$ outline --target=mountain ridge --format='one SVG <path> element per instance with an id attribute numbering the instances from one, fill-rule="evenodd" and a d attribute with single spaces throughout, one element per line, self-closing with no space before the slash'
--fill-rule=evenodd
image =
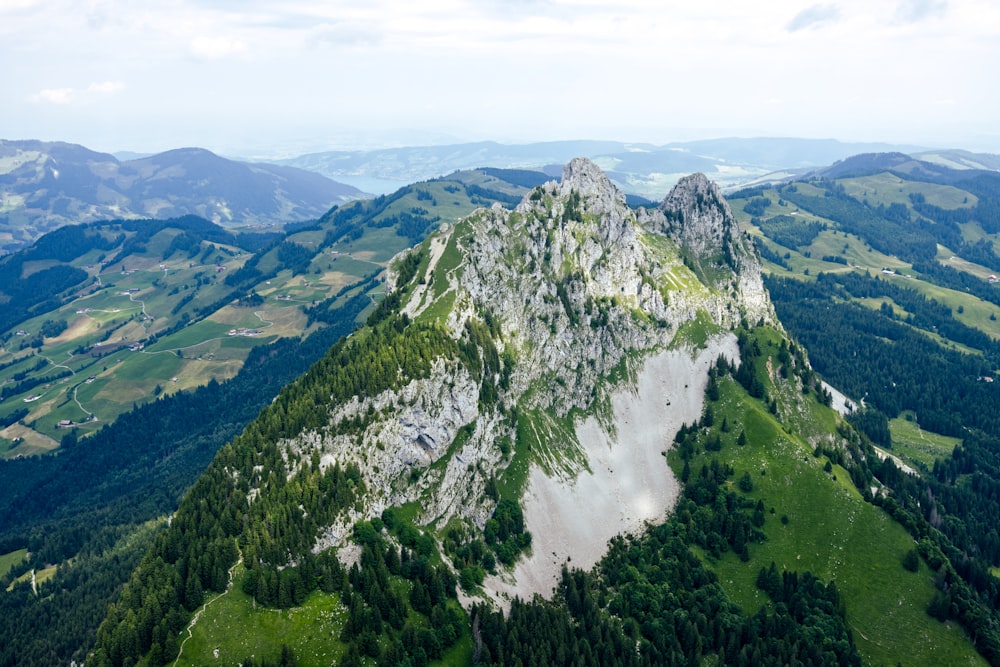
<path id="1" fill-rule="evenodd" d="M 283 166 L 245 163 L 229 160 L 202 148 L 183 148 L 126 161 L 73 144 L 58 142 L 0 140 L 0 245 L 15 249 L 60 226 L 107 219 L 169 217 L 193 214 L 227 226 L 274 225 L 317 218 L 334 205 L 359 197 L 360 191 L 312 172 Z"/>

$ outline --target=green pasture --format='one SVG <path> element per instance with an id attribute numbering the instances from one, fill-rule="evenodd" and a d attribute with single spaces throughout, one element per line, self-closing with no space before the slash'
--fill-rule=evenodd
<path id="1" fill-rule="evenodd" d="M 370 267 L 366 272 L 371 271 L 374 265 L 384 265 L 394 256 L 410 246 L 407 239 L 395 233 L 394 228 L 366 228 L 364 235 L 356 240 L 341 239 L 332 247 L 342 253 L 348 253 L 352 255 L 358 260 L 368 262 Z"/>
<path id="2" fill-rule="evenodd" d="M 907 412 L 889 421 L 889 425 L 893 446 L 892 452 L 909 463 L 924 466 L 928 469 L 932 468 L 935 459 L 945 459 L 949 457 L 956 446 L 961 443 L 961 439 L 938 434 L 921 429 L 912 412 Z"/>
<path id="3" fill-rule="evenodd" d="M 24 561 L 29 551 L 25 548 L 9 552 L 4 554 L 0 554 L 0 577 L 6 576 L 7 573 L 16 565 Z"/>
<path id="4" fill-rule="evenodd" d="M 977 206 L 978 201 L 977 196 L 953 186 L 906 180 L 887 172 L 878 174 L 861 177 L 840 179 L 836 182 L 842 185 L 848 195 L 860 201 L 866 200 L 873 206 L 883 205 L 888 206 L 894 203 L 902 204 L 912 209 L 910 194 L 919 194 L 924 196 L 926 203 L 944 209 L 954 209 Z"/>
<path id="5" fill-rule="evenodd" d="M 814 445 L 786 431 L 759 401 L 749 399 L 741 387 L 729 379 L 720 380 L 720 400 L 714 408 L 716 426 L 724 419 L 734 427 L 722 435 L 723 451 L 703 453 L 690 462 L 693 475 L 714 456 L 735 468 L 734 480 L 748 472 L 754 489 L 746 495 L 753 501 L 760 500 L 766 505 L 765 541 L 750 545 L 750 561 L 745 563 L 731 552 L 716 560 L 700 554 L 716 572 L 725 591 L 750 614 L 769 602 L 765 594 L 756 588 L 757 573 L 773 561 L 781 570 L 809 571 L 825 581 L 835 581 L 846 606 L 847 619 L 866 664 L 947 665 L 984 665 L 962 629 L 956 623 L 940 623 L 925 612 L 934 593 L 933 574 L 924 563 L 916 574 L 905 570 L 901 564 L 902 556 L 915 545 L 913 539 L 881 509 L 865 502 L 853 485 L 846 470 L 835 464 L 829 474 L 823 470 L 827 458 L 813 456 Z M 819 424 L 837 419 L 831 411 L 811 401 L 812 407 L 796 416 L 800 425 L 815 419 L 817 434 L 828 426 Z M 741 428 L 747 435 L 747 445 L 740 447 L 734 443 Z M 781 390 L 769 385 L 771 396 L 781 395 Z M 671 453 L 672 465 L 679 466 L 679 458 Z"/>
<path id="6" fill-rule="evenodd" d="M 963 240 L 974 243 L 984 239 L 988 240 L 992 243 L 995 253 L 998 249 L 998 243 L 1000 235 L 987 233 L 977 221 L 973 221 L 966 223 L 959 223 L 958 225 L 962 233 Z"/>
<path id="7" fill-rule="evenodd" d="M 331 262 L 332 270 L 341 272 L 347 275 L 355 277 L 348 282 L 353 282 L 366 275 L 374 270 L 383 268 L 381 264 L 377 264 L 373 262 L 365 260 L 357 259 L 347 254 L 341 252 L 337 255 L 331 257 Z"/>
<path id="8" fill-rule="evenodd" d="M 1000 306 L 987 302 L 969 293 L 939 286 L 917 278 L 909 278 L 900 275 L 882 276 L 902 286 L 912 288 L 929 298 L 935 300 L 952 309 L 953 317 L 964 324 L 982 331 L 993 338 L 1000 338 Z M 997 320 L 991 320 L 989 315 L 997 315 Z"/>
<path id="9" fill-rule="evenodd" d="M 339 641 L 339 634 L 348 613 L 337 595 L 313 592 L 301 607 L 283 610 L 260 607 L 240 589 L 243 570 L 239 565 L 231 590 L 209 601 L 192 630 L 190 639 L 185 641 L 179 658 L 173 665 L 198 667 L 211 664 L 236 665 L 249 656 L 278 663 L 281 645 L 286 644 L 292 649 L 300 667 L 325 667 L 338 661 L 346 651 L 346 645 Z M 181 635 L 180 642 L 189 635 L 185 630 Z"/>

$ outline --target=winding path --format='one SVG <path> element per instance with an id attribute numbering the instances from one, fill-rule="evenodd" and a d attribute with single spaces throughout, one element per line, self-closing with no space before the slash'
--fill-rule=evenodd
<path id="1" fill-rule="evenodd" d="M 228 581 L 226 590 L 220 593 L 202 605 L 195 613 L 187 627 L 188 636 L 184 638 L 180 645 L 177 657 L 172 663 L 173 667 L 176 667 L 181 659 L 186 642 L 193 637 L 193 629 L 202 614 L 209 606 L 220 598 L 229 593 L 232 588 L 235 569 L 244 562 L 242 552 L 237 542 L 238 560 L 228 569 Z"/>

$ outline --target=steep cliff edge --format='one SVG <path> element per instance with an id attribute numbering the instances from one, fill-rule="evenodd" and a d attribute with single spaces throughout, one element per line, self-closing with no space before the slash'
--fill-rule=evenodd
<path id="1" fill-rule="evenodd" d="M 566 166 L 562 180 L 538 187 L 512 212 L 497 206 L 440 231 L 398 261 L 388 285 L 410 325 L 440 329 L 467 352 L 460 358 L 437 357 L 425 378 L 402 378 L 397 388 L 330 407 L 328 424 L 281 443 L 302 458 L 318 451 L 324 464 L 358 465 L 369 489 L 362 504 L 325 529 L 316 548 L 339 545 L 356 521 L 408 503 L 418 508 L 417 522 L 439 528 L 457 523 L 482 532 L 497 506 L 496 486 L 520 502 L 535 546 L 518 570 L 487 579 L 488 591 L 522 594 L 550 592 L 560 565 L 568 556 L 583 566 L 597 561 L 608 538 L 663 516 L 677 496 L 677 485 L 663 457 L 678 427 L 699 418 L 708 366 L 721 354 L 738 362 L 734 336 L 727 333 L 742 321 L 776 321 L 761 282 L 758 261 L 717 189 L 701 175 L 683 180 L 656 211 L 631 211 L 620 191 L 589 161 L 577 158 Z M 367 415 L 378 415 L 362 428 L 343 428 Z M 698 279 L 710 267 L 712 280 Z"/>

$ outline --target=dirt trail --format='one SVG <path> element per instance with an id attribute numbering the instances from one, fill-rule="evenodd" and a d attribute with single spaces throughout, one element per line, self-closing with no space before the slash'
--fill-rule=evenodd
<path id="1" fill-rule="evenodd" d="M 609 539 L 618 534 L 640 531 L 646 522 L 659 522 L 674 505 L 679 495 L 679 484 L 663 457 L 682 423 L 694 423 L 701 415 L 708 369 L 720 354 L 736 360 L 738 352 L 734 335 L 714 339 L 692 359 L 689 352 L 678 350 L 662 352 L 648 359 L 638 376 L 637 387 L 620 390 L 612 396 L 616 435 L 610 436 L 593 417 L 577 424 L 577 435 L 589 462 L 590 471 L 583 471 L 572 479 L 550 478 L 538 467 L 532 467 L 524 500 L 525 523 L 533 538 L 531 558 L 517 564 L 512 573 L 487 578 L 485 590 L 505 608 L 515 596 L 528 600 L 536 593 L 550 598 L 563 564 L 572 556 L 572 567 L 590 568 L 604 555 Z"/>
<path id="2" fill-rule="evenodd" d="M 176 667 L 180 661 L 183 654 L 184 646 L 193 635 L 193 629 L 203 613 L 209 606 L 220 598 L 229 593 L 232 588 L 235 569 L 244 562 L 242 553 L 237 544 L 238 560 L 228 569 L 228 581 L 226 590 L 220 593 L 202 605 L 195 613 L 187 627 L 187 636 L 183 639 L 179 648 L 177 658 L 172 662 L 172 667 Z"/>

